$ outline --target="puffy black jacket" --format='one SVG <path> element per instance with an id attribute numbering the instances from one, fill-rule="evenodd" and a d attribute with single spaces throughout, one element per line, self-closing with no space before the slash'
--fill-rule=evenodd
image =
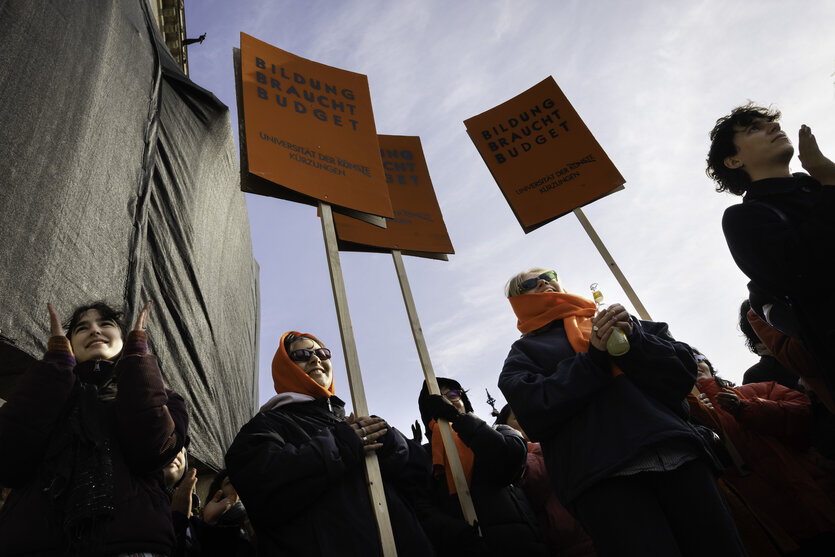
<path id="1" fill-rule="evenodd" d="M 230 478 L 245 506 L 256 533 L 258 555 L 350 556 L 365 557 L 383 555 L 364 472 L 364 452 L 361 440 L 344 420 L 344 403 L 336 396 L 304 402 L 296 402 L 260 412 L 241 429 L 225 457 Z M 414 468 L 410 454 L 410 446 L 397 429 L 389 428 L 377 453 L 384 482 L 384 488 L 398 555 L 421 557 L 435 555 L 404 493 L 425 471 Z"/>
<path id="2" fill-rule="evenodd" d="M 144 333 L 131 332 L 126 339 L 123 355 L 113 369 L 111 363 L 90 361 L 77 365 L 69 352 L 51 350 L 21 377 L 16 392 L 0 410 L 0 484 L 14 488 L 0 516 L 0 556 L 57 556 L 70 554 L 70 541 L 63 527 L 65 515 L 63 497 L 53 498 L 47 491 L 69 464 L 65 459 L 71 448 L 66 424 L 76 403 L 79 382 L 96 383 L 99 377 L 110 377 L 107 385 L 98 385 L 112 396 L 97 401 L 102 430 L 111 447 L 115 510 L 112 519 L 101 523 L 94 555 L 109 555 L 132 552 L 170 553 L 175 544 L 169 500 L 162 487 L 162 469 L 182 448 L 187 432 L 188 416 L 182 396 L 165 389 L 155 356 L 147 354 Z"/>

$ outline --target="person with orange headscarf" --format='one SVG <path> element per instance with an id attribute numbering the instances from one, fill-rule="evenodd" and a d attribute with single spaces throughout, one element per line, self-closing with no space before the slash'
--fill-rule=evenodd
<path id="1" fill-rule="evenodd" d="M 290 331 L 283 335 L 272 363 L 272 373 L 276 393 L 239 432 L 225 457 L 229 476 L 246 508 L 256 535 L 258 555 L 353 556 L 382 556 L 382 547 L 364 473 L 364 454 L 374 451 L 379 458 L 387 504 L 398 555 L 419 557 L 435 555 L 407 499 L 403 487 L 423 480 L 428 472 L 422 465 L 422 460 L 410 457 L 412 448 L 403 435 L 380 418 L 372 416 L 345 417 L 344 402 L 335 395 L 331 351 L 312 334 Z"/>
<path id="2" fill-rule="evenodd" d="M 523 336 L 513 344 L 499 378 L 499 386 L 531 441 L 540 442 L 547 470 L 558 497 L 592 537 L 598 556 L 696 556 L 717 554 L 735 556 L 746 554 L 714 476 L 722 470 L 703 436 L 688 421 L 686 398 L 696 382 L 696 363 L 687 344 L 675 341 L 664 323 L 636 320 L 619 303 L 597 312 L 594 302 L 564 291 L 554 271 L 536 268 L 515 275 L 507 284 L 506 293 Z M 610 356 L 605 345 L 616 326 L 622 330 L 629 340 L 630 350 L 621 356 Z"/>

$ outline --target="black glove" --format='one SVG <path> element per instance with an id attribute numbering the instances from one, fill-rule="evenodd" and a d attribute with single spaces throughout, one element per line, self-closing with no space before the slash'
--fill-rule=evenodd
<path id="1" fill-rule="evenodd" d="M 423 411 L 436 419 L 443 418 L 451 422 L 453 422 L 460 414 L 457 408 L 442 395 L 430 395 L 425 401 Z"/>
<path id="2" fill-rule="evenodd" d="M 417 419 L 411 428 L 413 435 L 413 439 L 416 443 L 420 444 L 422 440 L 422 431 L 420 423 Z"/>

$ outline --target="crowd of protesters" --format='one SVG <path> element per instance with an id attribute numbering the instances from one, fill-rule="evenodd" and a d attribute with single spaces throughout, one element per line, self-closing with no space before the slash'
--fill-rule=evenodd
<path id="1" fill-rule="evenodd" d="M 618 303 L 607 307 L 564 291 L 556 271 L 533 267 L 512 277 L 504 287 L 522 337 L 513 343 L 496 381 L 508 402 L 492 426 L 476 415 L 466 389 L 454 377 L 425 382 L 416 399 L 421 418 L 409 439 L 378 416 L 349 416 L 336 393 L 330 349 L 313 334 L 289 331 L 279 340 L 272 366 L 275 394 L 240 431 L 224 456 L 227 468 L 214 474 L 205 505 L 196 497 L 197 471 L 188 465 L 188 411 L 183 397 L 166 388 L 156 358 L 149 353 L 145 326 L 152 306 L 145 304 L 128 332 L 119 311 L 101 302 L 77 307 L 64 325 L 50 303 L 50 335 L 44 357 L 23 375 L 0 415 L 0 556 L 255 556 L 368 556 L 384 554 L 379 519 L 389 523 L 397 554 L 403 556 L 802 556 L 835 553 L 835 364 L 827 354 L 835 339 L 828 303 L 807 285 L 827 283 L 835 209 L 835 165 L 821 153 L 808 126 L 799 130 L 799 157 L 807 174 L 788 171 L 795 148 L 779 125 L 780 112 L 748 104 L 719 119 L 712 131 L 707 172 L 721 190 L 745 197 L 726 211 L 722 223 L 731 254 L 751 283 L 738 320 L 747 347 L 761 359 L 744 373 L 742 386 L 723 379 L 705 354 L 672 335 L 666 323 L 637 320 Z M 365 470 L 369 459 L 378 461 L 387 513 L 376 512 Z M 460 502 L 468 498 L 478 520 L 471 523 Z M 629 347 L 615 350 L 609 341 L 624 336 Z"/>

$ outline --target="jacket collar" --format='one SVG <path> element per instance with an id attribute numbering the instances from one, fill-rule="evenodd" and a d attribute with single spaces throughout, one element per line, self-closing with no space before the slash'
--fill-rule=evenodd
<path id="1" fill-rule="evenodd" d="M 315 400 L 313 396 L 300 393 L 290 392 L 284 392 L 274 396 L 265 403 L 258 411 L 262 412 L 270 410 L 289 404 L 300 402 L 306 402 Z"/>
<path id="2" fill-rule="evenodd" d="M 107 360 L 88 360 L 76 365 L 74 372 L 79 379 L 84 383 L 92 384 L 100 387 L 111 380 L 114 376 L 115 366 L 114 362 Z"/>
<path id="3" fill-rule="evenodd" d="M 745 195 L 745 199 L 756 197 L 780 194 L 791 193 L 801 190 L 806 192 L 819 190 L 822 186 L 818 181 L 807 174 L 803 173 L 795 173 L 792 177 L 774 178 L 769 178 L 752 182 L 748 187 Z"/>
<path id="4" fill-rule="evenodd" d="M 287 392 L 275 396 L 270 399 L 259 409 L 259 413 L 276 409 L 285 406 L 298 404 L 319 409 L 323 409 L 341 420 L 345 418 L 344 402 L 339 397 L 335 396 L 314 398 L 311 396 L 299 393 Z"/>

